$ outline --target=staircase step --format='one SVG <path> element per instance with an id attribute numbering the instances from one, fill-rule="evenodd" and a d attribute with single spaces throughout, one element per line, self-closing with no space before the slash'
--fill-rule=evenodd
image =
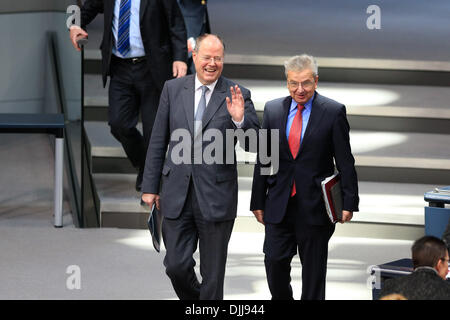
<path id="1" fill-rule="evenodd" d="M 450 179 L 450 150 L 448 142 L 448 135 L 435 134 L 380 132 L 352 130 L 350 135 L 351 139 L 352 150 L 355 157 L 359 180 L 363 181 L 424 183 L 429 184 L 446 184 Z M 85 125 L 91 148 L 93 173 L 110 173 L 117 172 L 136 173 L 135 169 L 129 163 L 121 145 L 110 134 L 108 125 L 103 122 L 95 122 L 87 121 Z M 237 146 L 237 160 L 241 168 L 240 174 L 251 176 L 256 154 L 246 152 Z M 121 168 L 122 163 L 126 168 Z"/>
<path id="2" fill-rule="evenodd" d="M 408 132 L 439 133 L 450 134 L 450 88 L 446 87 L 415 86 L 399 85 L 386 85 L 326 82 L 320 81 L 318 91 L 322 94 L 346 105 L 347 115 L 352 129 L 361 130 L 395 131 Z M 255 107 L 261 118 L 263 113 L 265 102 L 288 94 L 285 81 L 238 79 L 239 83 L 250 89 Z M 427 102 L 424 106 L 423 101 Z"/>
<path id="3" fill-rule="evenodd" d="M 422 230 L 424 223 L 424 207 L 428 205 L 424 200 L 424 193 L 433 189 L 436 185 L 389 183 L 359 182 L 360 198 L 360 212 L 356 212 L 352 221 L 353 228 L 366 228 L 371 224 L 385 225 L 395 231 L 398 226 L 411 227 L 415 230 Z M 146 222 L 148 217 L 148 211 L 140 205 L 140 193 L 135 191 L 134 186 L 136 175 L 130 174 L 94 174 L 94 178 L 98 195 L 100 201 L 101 221 L 101 227 L 138 228 L 143 229 L 147 228 Z M 239 177 L 238 181 L 239 189 L 237 227 L 241 230 L 245 227 L 247 231 L 264 232 L 263 228 L 257 224 L 249 208 L 252 179 L 248 177 Z M 357 234 L 356 230 L 344 230 L 346 234 Z"/>
<path id="4" fill-rule="evenodd" d="M 319 73 L 322 81 L 327 81 L 345 83 L 359 83 L 403 85 L 446 86 L 450 85 L 450 63 L 446 61 L 430 61 L 399 59 L 394 59 L 331 57 L 316 57 L 319 67 Z M 229 78 L 243 78 L 273 80 L 285 80 L 284 63 L 290 56 L 273 56 L 249 54 L 227 53 L 224 66 L 223 75 Z M 90 49 L 85 51 L 85 73 L 90 74 L 101 74 L 101 56 L 99 50 Z"/>
<path id="5" fill-rule="evenodd" d="M 140 204 L 140 193 L 135 190 L 136 175 L 130 174 L 94 174 L 94 179 L 98 196 L 100 203 L 100 223 L 101 227 L 143 228 L 145 229 L 148 216 L 148 212 Z"/>
<path id="6" fill-rule="evenodd" d="M 352 129 L 412 132 L 439 133 L 450 134 L 450 87 L 437 87 L 390 85 L 368 85 L 351 83 L 347 84 L 327 82 L 320 81 L 319 86 L 319 92 L 346 105 L 348 118 Z M 89 121 L 107 121 L 108 103 L 108 90 L 102 87 L 101 77 L 97 75 L 85 75 L 86 92 L 84 101 L 85 105 L 85 118 Z M 268 80 L 237 79 L 239 83 L 251 90 L 253 103 L 261 120 L 263 115 L 264 105 L 268 101 L 288 94 L 284 81 Z M 425 106 L 422 101 L 428 101 Z"/>

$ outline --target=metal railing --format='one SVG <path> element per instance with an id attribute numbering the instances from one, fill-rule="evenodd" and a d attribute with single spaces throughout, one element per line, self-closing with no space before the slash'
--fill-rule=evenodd
<path id="1" fill-rule="evenodd" d="M 48 35 L 48 50 L 50 57 L 52 77 L 53 81 L 55 96 L 56 103 L 60 112 L 64 114 L 66 126 L 65 131 L 65 170 L 68 182 L 70 205 L 75 226 L 80 228 L 93 227 L 99 227 L 99 202 L 96 196 L 95 187 L 92 175 L 88 147 L 86 141 L 86 132 L 84 126 L 84 67 L 83 63 L 84 55 L 84 46 L 82 46 L 81 54 L 75 60 L 65 64 L 62 63 L 62 54 L 58 44 L 58 36 L 53 32 Z M 69 102 L 66 96 L 66 89 L 74 90 L 78 90 L 78 84 L 73 82 L 77 81 L 78 77 L 64 77 L 64 73 L 69 71 L 74 72 L 79 76 L 80 85 L 79 100 Z M 73 70 L 63 70 L 69 66 Z M 71 92 L 72 94 L 79 95 L 75 92 Z"/>

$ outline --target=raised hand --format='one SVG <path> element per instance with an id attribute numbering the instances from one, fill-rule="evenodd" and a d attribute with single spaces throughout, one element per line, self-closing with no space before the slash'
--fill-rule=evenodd
<path id="1" fill-rule="evenodd" d="M 227 107 L 229 113 L 232 117 L 235 122 L 241 122 L 244 116 L 244 111 L 245 105 L 243 96 L 241 90 L 238 85 L 235 85 L 235 87 L 230 87 L 231 96 L 231 100 L 229 97 L 226 97 Z"/>

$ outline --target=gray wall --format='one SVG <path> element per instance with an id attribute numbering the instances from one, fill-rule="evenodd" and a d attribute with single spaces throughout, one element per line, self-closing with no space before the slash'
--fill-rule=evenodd
<path id="1" fill-rule="evenodd" d="M 79 109 L 77 105 L 72 105 L 79 103 L 80 82 L 79 67 L 79 53 L 72 49 L 65 23 L 67 18 L 65 12 L 68 5 L 75 1 L 53 0 L 1 0 L 0 5 L 0 38 L 3 42 L 0 46 L 0 112 L 9 113 L 25 113 L 56 112 L 54 101 L 48 101 L 52 98 L 53 89 L 49 90 L 49 81 L 53 78 L 49 75 L 50 63 L 47 41 L 49 32 L 55 32 L 58 38 L 58 49 L 60 57 L 67 102 L 72 108 Z M 75 117 L 80 113 L 78 109 L 71 118 Z"/>
<path id="2" fill-rule="evenodd" d="M 78 1 L 75 0 L 1 0 L 0 5 L 0 13 L 8 13 L 31 12 L 41 12 L 56 11 L 65 12 L 68 5 L 74 4 Z"/>

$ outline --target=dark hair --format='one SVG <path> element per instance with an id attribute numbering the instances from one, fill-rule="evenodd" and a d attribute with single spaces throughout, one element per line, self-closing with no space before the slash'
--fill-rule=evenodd
<path id="1" fill-rule="evenodd" d="M 225 45 L 223 41 L 220 36 L 219 36 L 215 34 L 210 34 L 206 33 L 201 35 L 196 38 L 196 44 L 194 49 L 197 53 L 199 49 L 202 41 L 206 38 L 210 36 L 212 36 L 218 39 L 221 43 L 223 47 L 224 53 L 225 51 Z"/>
<path id="2" fill-rule="evenodd" d="M 431 267 L 435 267 L 440 259 L 445 257 L 446 255 L 447 248 L 444 242 L 440 239 L 433 236 L 425 236 L 415 241 L 411 249 L 412 251 L 412 257 L 414 268 L 425 266 Z"/>

